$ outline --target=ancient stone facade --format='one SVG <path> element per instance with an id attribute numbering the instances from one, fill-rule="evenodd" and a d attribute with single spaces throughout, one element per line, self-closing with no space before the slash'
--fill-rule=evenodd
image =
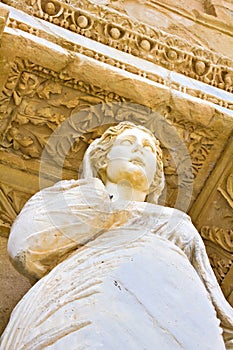
<path id="1" fill-rule="evenodd" d="M 182 0 L 174 2 L 166 0 L 159 2 L 154 0 L 142 2 L 134 0 L 123 1 L 35 0 L 20 1 L 14 0 L 5 0 L 0 2 L 0 154 L 0 212 L 1 246 L 6 247 L 6 239 L 13 221 L 28 198 L 37 191 L 61 179 L 78 178 L 78 169 L 87 146 L 111 124 L 124 120 L 129 120 L 144 125 L 155 133 L 161 140 L 164 157 L 166 181 L 166 192 L 161 200 L 165 205 L 174 206 L 188 212 L 204 240 L 213 269 L 228 301 L 233 304 L 232 264 L 233 260 L 233 174 L 232 158 L 233 102 L 233 28 L 232 24 L 233 4 L 229 1 L 193 0 L 186 6 Z M 26 281 L 10 272 L 19 285 L 10 295 L 8 289 L 1 290 L 2 331 L 13 306 L 29 286 Z M 1 258 L 3 280 L 12 281 L 5 275 L 9 265 L 4 254 Z M 170 125 L 170 134 L 164 133 L 164 124 Z M 64 133 L 59 134 L 58 125 L 65 125 Z M 184 159 L 184 146 L 187 151 L 188 159 Z"/>

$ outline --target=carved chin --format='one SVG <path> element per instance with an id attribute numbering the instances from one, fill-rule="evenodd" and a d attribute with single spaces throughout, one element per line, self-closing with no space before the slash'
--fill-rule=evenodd
<path id="1" fill-rule="evenodd" d="M 123 171 L 119 172 L 117 177 L 108 177 L 109 180 L 114 183 L 119 185 L 120 184 L 125 186 L 132 187 L 132 189 L 139 191 L 148 192 L 149 186 L 149 184 L 146 176 L 143 170 L 141 169 L 137 169 L 139 170 L 129 171 Z"/>

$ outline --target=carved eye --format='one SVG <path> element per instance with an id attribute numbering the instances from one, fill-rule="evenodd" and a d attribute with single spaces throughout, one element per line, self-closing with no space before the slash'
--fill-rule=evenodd
<path id="1" fill-rule="evenodd" d="M 124 139 L 120 141 L 120 144 L 123 145 L 132 145 L 133 141 L 129 139 Z"/>
<path id="2" fill-rule="evenodd" d="M 154 147 L 148 143 L 147 143 L 143 145 L 143 148 L 153 153 L 155 152 Z"/>

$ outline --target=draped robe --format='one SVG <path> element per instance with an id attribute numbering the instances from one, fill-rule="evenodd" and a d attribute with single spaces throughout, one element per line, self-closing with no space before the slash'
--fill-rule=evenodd
<path id="1" fill-rule="evenodd" d="M 9 252 L 13 263 L 19 271 L 36 282 L 15 308 L 1 341 L 1 350 L 78 349 L 175 350 L 212 350 L 233 349 L 232 331 L 233 327 L 233 312 L 223 295 L 210 266 L 202 239 L 186 214 L 178 210 L 148 203 L 120 201 L 112 202 L 101 181 L 95 177 L 90 179 L 62 181 L 51 187 L 40 191 L 29 200 L 14 223 L 9 240 Z"/>

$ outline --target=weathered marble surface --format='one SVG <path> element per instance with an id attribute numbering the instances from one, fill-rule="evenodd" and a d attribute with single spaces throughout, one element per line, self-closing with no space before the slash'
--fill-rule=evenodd
<path id="1" fill-rule="evenodd" d="M 24 297 L 13 312 L 9 323 L 2 337 L 2 349 L 62 349 L 68 347 L 72 349 L 102 348 L 149 349 L 153 348 L 174 349 L 228 349 L 233 349 L 233 310 L 224 298 L 210 265 L 202 239 L 186 214 L 180 211 L 155 204 L 164 186 L 162 155 L 158 141 L 148 129 L 127 122 L 123 122 L 107 130 L 89 146 L 84 158 L 83 179 L 63 181 L 36 194 L 28 201 L 13 225 L 9 239 L 8 249 L 13 263 L 18 270 L 33 280 L 40 279 Z M 94 173 L 100 178 L 92 177 Z"/>

